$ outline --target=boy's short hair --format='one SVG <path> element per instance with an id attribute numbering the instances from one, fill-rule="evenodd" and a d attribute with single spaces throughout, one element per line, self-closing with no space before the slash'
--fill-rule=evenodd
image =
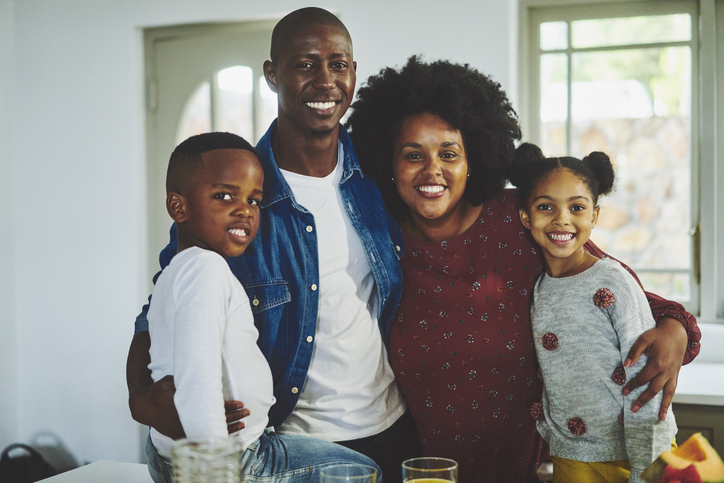
<path id="1" fill-rule="evenodd" d="M 206 152 L 221 149 L 241 149 L 249 151 L 258 157 L 256 150 L 250 143 L 238 135 L 226 132 L 209 132 L 190 137 L 178 145 L 170 156 L 166 179 L 166 193 L 173 192 L 185 194 L 190 185 L 191 179 L 203 168 L 202 154 Z"/>

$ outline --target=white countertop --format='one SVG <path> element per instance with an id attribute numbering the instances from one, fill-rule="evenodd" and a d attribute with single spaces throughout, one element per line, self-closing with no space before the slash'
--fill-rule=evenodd
<path id="1" fill-rule="evenodd" d="M 674 403 L 716 406 L 724 406 L 724 363 L 714 362 L 700 362 L 696 361 L 682 367 L 679 376 L 676 393 L 673 399 Z"/>
<path id="2" fill-rule="evenodd" d="M 97 461 L 59 475 L 42 480 L 43 483 L 153 483 L 147 468 L 146 464 L 129 463 L 109 461 Z"/>
<path id="3" fill-rule="evenodd" d="M 673 399 L 674 403 L 714 406 L 724 406 L 724 325 L 701 325 L 703 336 L 702 352 L 695 361 L 681 368 L 676 393 Z M 116 462 L 110 461 L 98 461 L 81 467 L 44 480 L 43 483 L 153 483 L 145 464 Z"/>

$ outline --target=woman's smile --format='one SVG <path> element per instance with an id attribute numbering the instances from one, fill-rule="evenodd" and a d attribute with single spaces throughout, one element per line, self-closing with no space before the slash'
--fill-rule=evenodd
<path id="1" fill-rule="evenodd" d="M 443 192 L 446 188 L 445 186 L 438 184 L 426 184 L 424 185 L 416 186 L 416 189 L 421 192 L 422 196 L 430 198 L 436 198 L 442 196 Z"/>

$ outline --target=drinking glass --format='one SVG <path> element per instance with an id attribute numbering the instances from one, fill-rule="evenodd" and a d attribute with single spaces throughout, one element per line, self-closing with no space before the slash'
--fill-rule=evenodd
<path id="1" fill-rule="evenodd" d="M 377 483 L 377 469 L 371 466 L 359 464 L 338 464 L 325 467 L 321 469 L 321 483 Z"/>
<path id="2" fill-rule="evenodd" d="M 403 483 L 457 483 L 458 463 L 452 459 L 433 457 L 421 457 L 407 460 L 402 463 L 402 475 Z"/>
<path id="3" fill-rule="evenodd" d="M 194 442 L 184 439 L 175 442 L 172 448 L 172 463 L 175 483 L 195 483 L 199 482 L 212 483 L 240 483 L 240 463 L 242 451 L 241 445 L 237 440 L 230 438 L 228 439 L 220 439 L 201 442 Z"/>

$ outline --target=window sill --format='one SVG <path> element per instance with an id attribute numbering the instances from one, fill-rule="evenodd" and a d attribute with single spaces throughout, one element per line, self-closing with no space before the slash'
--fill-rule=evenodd
<path id="1" fill-rule="evenodd" d="M 691 363 L 682 367 L 679 376 L 677 389 L 673 401 L 680 404 L 692 404 L 714 406 L 724 406 L 724 349 L 724 325 L 714 324 L 701 324 L 700 328 L 702 332 L 702 345 L 700 355 Z"/>
<path id="2" fill-rule="evenodd" d="M 724 406 L 724 363 L 718 362 L 700 362 L 697 360 L 683 367 L 680 371 L 676 393 L 673 399 L 673 403 L 686 404 L 691 404 L 713 406 Z"/>

